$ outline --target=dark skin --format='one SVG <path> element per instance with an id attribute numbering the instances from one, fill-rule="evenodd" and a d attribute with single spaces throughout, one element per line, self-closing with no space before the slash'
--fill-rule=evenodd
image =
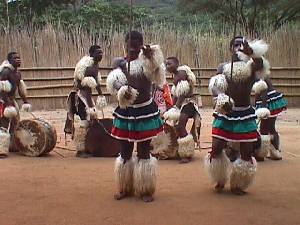
<path id="1" fill-rule="evenodd" d="M 1 97 L 4 101 L 6 106 L 14 106 L 15 94 L 16 96 L 17 89 L 19 95 L 24 103 L 28 103 L 28 101 L 26 97 L 22 91 L 20 89 L 21 74 L 19 70 L 17 69 L 19 68 L 21 64 L 21 60 L 19 54 L 14 54 L 10 60 L 9 59 L 10 64 L 14 67 L 14 71 L 8 68 L 4 68 L 1 73 L 0 80 L 9 80 L 12 85 L 12 89 L 10 92 L 6 93 L 1 93 Z M 19 116 L 16 118 L 12 118 L 11 123 L 10 129 L 10 133 L 13 133 L 17 125 L 19 120 Z M 8 124 L 8 121 L 2 121 L 1 124 Z M 6 120 L 6 118 L 3 119 Z"/>
<path id="2" fill-rule="evenodd" d="M 230 95 L 233 100 L 236 107 L 246 107 L 251 105 L 251 90 L 256 78 L 256 71 L 260 70 L 263 66 L 261 58 L 253 58 L 252 72 L 250 76 L 246 79 L 240 82 L 236 82 L 233 80 L 227 78 L 228 88 L 226 92 L 227 95 Z M 233 46 L 231 46 L 231 51 L 234 55 L 237 51 L 241 51 L 248 55 L 252 55 L 252 49 L 249 47 L 248 42 L 240 38 L 234 40 Z M 241 159 L 246 161 L 250 161 L 253 150 L 253 142 L 240 142 L 240 149 Z M 226 147 L 227 141 L 223 140 L 213 137 L 212 140 L 212 152 L 217 156 L 221 154 Z M 238 188 L 230 190 L 237 195 L 242 195 L 246 193 L 242 190 Z M 215 187 L 216 191 L 220 191 L 223 189 L 225 184 L 218 183 Z M 235 56 L 233 61 L 239 61 L 239 59 Z M 219 68 L 220 72 L 223 68 Z"/>
<path id="3" fill-rule="evenodd" d="M 185 71 L 179 70 L 178 72 L 178 63 L 172 59 L 167 59 L 166 62 L 166 67 L 167 71 L 175 75 L 174 76 L 173 82 L 175 86 L 181 81 L 188 80 L 188 77 Z M 182 138 L 188 135 L 188 133 L 186 129 L 186 125 L 190 116 L 185 113 L 181 112 L 179 118 L 177 129 L 178 136 Z M 186 96 L 182 96 L 176 97 L 178 96 L 173 96 L 173 100 L 174 104 L 178 108 L 180 109 L 185 99 L 189 97 L 193 97 L 193 92 L 192 87 L 189 92 Z M 191 161 L 191 158 L 182 158 L 180 162 L 181 163 L 187 163 Z"/>
<path id="4" fill-rule="evenodd" d="M 103 55 L 103 52 L 101 48 L 97 48 L 92 54 L 89 55 L 94 59 L 94 63 L 93 66 L 87 68 L 85 72 L 85 77 L 91 76 L 92 77 L 96 80 L 97 84 L 96 89 L 98 93 L 98 95 L 102 95 L 101 86 L 97 79 L 98 75 L 99 67 L 99 63 L 102 59 Z M 82 87 L 80 83 L 79 82 L 78 87 L 80 90 L 81 94 L 86 98 L 88 106 L 91 107 L 95 106 L 94 105 L 92 99 L 92 89 L 89 87 Z"/>
<path id="5" fill-rule="evenodd" d="M 129 75 L 127 69 L 124 68 L 124 62 L 121 68 L 125 74 L 128 82 L 128 86 L 136 89 L 139 93 L 134 103 L 133 104 L 143 103 L 147 101 L 151 98 L 152 94 L 152 83 L 146 76 L 142 74 L 138 76 Z M 143 44 L 137 41 L 131 41 L 130 44 L 128 40 L 125 44 L 127 53 L 126 58 L 127 62 L 130 62 L 138 58 L 139 54 L 142 50 L 144 54 L 147 58 L 152 58 L 152 53 L 149 45 L 144 47 Z M 139 142 L 137 144 L 137 153 L 138 159 L 150 159 L 150 144 L 151 140 L 147 141 Z M 121 156 L 125 162 L 131 158 L 133 150 L 134 143 L 126 141 L 121 141 Z M 131 193 L 118 193 L 113 197 L 117 200 L 120 200 L 129 196 Z M 145 194 L 147 195 L 141 196 L 141 197 L 144 202 L 150 202 L 154 200 L 153 196 Z M 131 93 L 130 88 L 125 94 L 125 98 L 129 99 L 131 97 Z M 122 84 L 117 82 L 114 84 L 117 89 L 121 88 Z"/>

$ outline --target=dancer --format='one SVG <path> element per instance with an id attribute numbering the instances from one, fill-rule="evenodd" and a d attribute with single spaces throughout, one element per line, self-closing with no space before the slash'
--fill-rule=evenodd
<path id="1" fill-rule="evenodd" d="M 97 109 L 96 107 L 100 108 L 106 105 L 106 101 L 104 96 L 102 94 L 101 88 L 100 86 L 101 76 L 99 72 L 99 64 L 102 59 L 103 52 L 100 46 L 96 45 L 92 45 L 89 49 L 89 56 L 84 56 L 77 64 L 75 68 L 74 77 L 74 90 L 72 90 L 68 97 L 67 103 L 68 105 L 68 110 L 66 122 L 64 131 L 67 133 L 72 134 L 72 139 L 75 131 L 75 135 L 74 139 L 77 152 L 75 156 L 85 158 L 91 156 L 91 154 L 85 150 L 85 142 L 87 133 L 87 129 L 90 123 L 93 119 L 97 119 Z M 76 132 L 74 128 L 74 114 L 79 115 L 81 120 L 80 122 L 80 126 Z M 92 98 L 92 92 L 94 88 L 98 91 L 98 96 L 96 106 Z"/>
<path id="2" fill-rule="evenodd" d="M 126 52 L 126 61 L 118 59 L 116 68 L 108 75 L 107 82 L 107 88 L 112 94 L 116 94 L 118 102 L 118 106 L 113 113 L 114 117 L 114 125 L 112 129 L 111 135 L 121 141 L 121 155 L 116 159 L 115 166 L 115 170 L 118 192 L 115 196 L 116 201 L 122 199 L 131 195 L 135 192 L 144 202 L 150 202 L 154 200 L 153 195 L 155 191 L 157 162 L 156 158 L 150 155 L 150 145 L 151 139 L 163 131 L 163 123 L 157 106 L 152 99 L 152 83 L 159 85 L 163 85 L 165 78 L 165 72 L 163 62 L 163 55 L 158 45 L 144 46 L 142 34 L 136 31 L 132 31 L 125 36 Z M 137 142 L 137 159 L 132 155 L 133 153 L 134 142 Z"/>
<path id="3" fill-rule="evenodd" d="M 175 75 L 174 76 L 173 85 L 171 91 L 173 97 L 174 107 L 168 110 L 164 115 L 165 119 L 169 119 L 175 121 L 177 127 L 178 139 L 178 154 L 181 160 L 180 163 L 185 163 L 190 162 L 194 155 L 195 149 L 195 142 L 199 144 L 199 139 L 201 124 L 201 118 L 197 101 L 196 97 L 194 94 L 194 87 L 196 83 L 196 76 L 187 65 L 179 66 L 179 60 L 175 57 L 168 57 L 166 61 L 166 65 L 167 71 Z M 193 126 L 197 132 L 195 133 L 195 137 L 186 130 L 186 126 L 189 118 L 193 118 L 194 122 Z"/>
<path id="4" fill-rule="evenodd" d="M 216 183 L 215 189 L 220 192 L 224 187 L 230 175 L 230 184 L 232 192 L 239 195 L 245 194 L 245 189 L 253 182 L 256 172 L 257 164 L 253 154 L 253 143 L 257 141 L 259 137 L 257 129 L 256 120 L 257 116 L 260 118 L 266 118 L 270 113 L 268 109 L 264 108 L 256 112 L 251 106 L 250 98 L 251 90 L 256 78 L 257 73 L 263 76 L 270 73 L 269 69 L 270 67 L 268 61 L 262 56 L 266 53 L 268 46 L 264 41 L 260 40 L 253 41 L 249 43 L 244 37 L 239 36 L 230 41 L 230 48 L 233 54 L 233 69 L 231 63 L 223 63 L 219 68 L 219 74 L 210 81 L 210 92 L 219 91 L 216 100 L 212 133 L 212 151 L 208 153 L 205 159 L 205 166 L 213 182 Z M 235 142 L 240 144 L 240 157 L 233 162 L 231 174 L 229 174 L 231 165 L 230 161 L 224 151 L 228 142 Z"/>

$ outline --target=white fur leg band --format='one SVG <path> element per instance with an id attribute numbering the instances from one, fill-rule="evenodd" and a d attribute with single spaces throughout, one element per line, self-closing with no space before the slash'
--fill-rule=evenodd
<path id="1" fill-rule="evenodd" d="M 12 88 L 12 86 L 10 82 L 6 80 L 7 81 L 0 81 L 0 92 L 10 92 Z"/>
<path id="2" fill-rule="evenodd" d="M 124 159 L 120 156 L 116 159 L 115 164 L 115 168 L 114 170 L 115 174 L 115 178 L 117 186 L 117 188 L 119 193 L 128 194 L 133 194 L 134 190 L 133 185 L 133 173 L 134 167 L 136 163 L 136 159 L 135 158 L 131 158 L 131 159 L 124 162 Z"/>
<path id="3" fill-rule="evenodd" d="M 12 106 L 9 106 L 5 108 L 4 111 L 4 117 L 5 117 L 10 119 L 15 117 L 19 114 L 18 113 L 16 108 Z"/>
<path id="4" fill-rule="evenodd" d="M 95 88 L 97 85 L 96 80 L 92 77 L 84 77 L 81 82 L 81 85 L 86 87 Z"/>
<path id="5" fill-rule="evenodd" d="M 252 161 L 245 161 L 239 158 L 233 164 L 232 172 L 230 178 L 230 185 L 232 190 L 237 189 L 244 190 L 250 186 L 254 180 L 257 168 L 257 164 L 255 159 L 256 158 L 252 157 Z"/>
<path id="6" fill-rule="evenodd" d="M 163 114 L 164 119 L 172 121 L 176 121 L 175 122 L 179 120 L 180 115 L 180 111 L 177 107 L 173 107 L 167 111 Z"/>
<path id="7" fill-rule="evenodd" d="M 194 156 L 195 150 L 195 143 L 192 135 L 190 134 L 188 134 L 188 135 L 182 138 L 177 139 L 179 147 L 178 148 L 178 154 L 180 157 L 181 158 L 192 158 Z"/>
<path id="8" fill-rule="evenodd" d="M 154 157 L 150 156 L 150 159 L 139 159 L 135 165 L 134 170 L 134 187 L 136 195 L 141 197 L 142 196 L 148 195 L 152 196 L 154 194 L 156 187 L 156 183 L 157 163 L 157 159 Z"/>
<path id="9" fill-rule="evenodd" d="M 205 157 L 204 166 L 212 182 L 217 184 L 224 185 L 225 185 L 228 180 L 230 172 L 230 161 L 224 152 L 223 150 L 222 153 L 220 155 L 213 157 L 209 152 Z"/>
<path id="10" fill-rule="evenodd" d="M 256 110 L 255 111 L 256 116 L 260 119 L 268 119 L 266 118 L 270 117 L 270 113 L 269 109 L 265 108 L 260 108 Z"/>
<path id="11" fill-rule="evenodd" d="M 256 93 L 254 94 L 259 94 L 264 91 L 268 89 L 268 86 L 266 82 L 260 79 L 259 81 L 255 82 L 252 88 L 252 90 Z"/>
<path id="12" fill-rule="evenodd" d="M 256 155 L 259 157 L 263 158 L 267 157 L 269 150 L 271 146 L 270 137 L 270 135 L 261 135 L 261 145 L 259 149 L 257 151 Z"/>
<path id="13" fill-rule="evenodd" d="M 136 99 L 138 95 L 138 91 L 137 90 L 133 88 L 129 88 L 129 86 L 125 85 L 127 86 L 123 86 L 118 90 L 117 94 L 117 98 L 120 108 L 125 108 L 133 104 Z M 127 92 L 131 93 L 130 94 L 130 98 L 129 99 L 125 97 L 126 93 Z"/>

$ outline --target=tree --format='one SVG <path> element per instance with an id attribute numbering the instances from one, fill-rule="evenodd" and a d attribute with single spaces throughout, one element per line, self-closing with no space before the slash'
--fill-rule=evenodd
<path id="1" fill-rule="evenodd" d="M 283 24 L 290 21 L 294 21 L 298 19 L 300 14 L 300 0 L 238 0 L 234 1 L 228 0 L 177 0 L 178 9 L 182 9 L 183 12 L 188 13 L 197 14 L 205 12 L 210 14 L 216 18 L 216 19 L 231 23 L 236 20 L 238 24 L 244 26 L 248 32 L 253 33 L 258 33 L 258 28 L 270 22 L 274 29 L 277 29 Z M 237 2 L 237 6 L 236 8 L 235 2 Z"/>

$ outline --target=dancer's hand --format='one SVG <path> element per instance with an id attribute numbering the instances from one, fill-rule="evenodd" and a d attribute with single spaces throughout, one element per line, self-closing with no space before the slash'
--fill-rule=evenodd
<path id="1" fill-rule="evenodd" d="M 153 52 L 150 46 L 151 45 L 146 45 L 142 47 L 143 54 L 148 58 L 150 59 L 153 55 Z"/>
<path id="2" fill-rule="evenodd" d="M 245 54 L 249 56 L 253 54 L 253 50 L 252 49 L 249 45 L 248 41 L 245 39 L 244 39 L 242 44 L 242 48 L 239 50 L 241 51 Z"/>

